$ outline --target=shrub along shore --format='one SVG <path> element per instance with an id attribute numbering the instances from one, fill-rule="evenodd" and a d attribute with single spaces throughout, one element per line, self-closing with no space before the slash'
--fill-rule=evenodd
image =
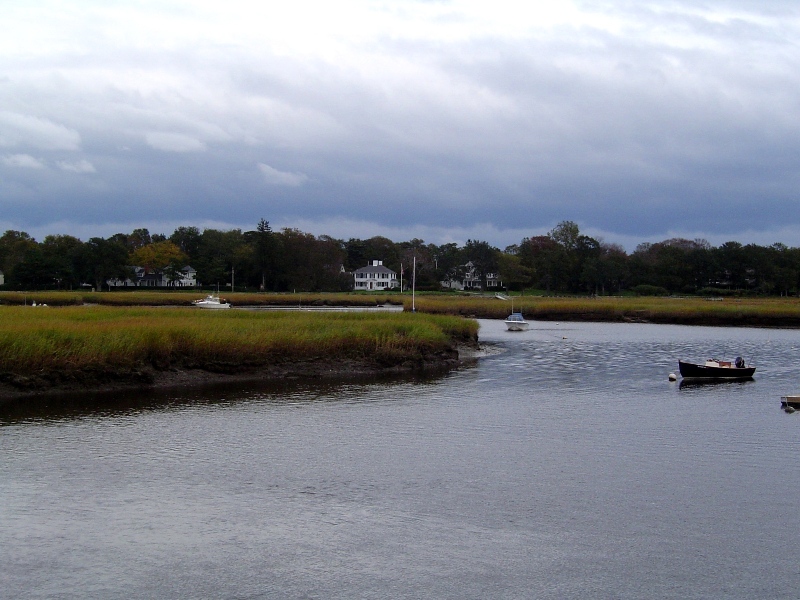
<path id="1" fill-rule="evenodd" d="M 84 389 L 118 389 L 142 386 L 182 385 L 210 381 L 253 378 L 341 376 L 456 366 L 459 362 L 458 345 L 477 345 L 477 322 L 453 316 L 387 312 L 376 313 L 354 312 L 335 313 L 226 310 L 214 312 L 196 308 L 115 307 L 94 305 L 57 308 L 14 306 L 0 306 L 0 398 L 47 391 L 68 391 Z"/>

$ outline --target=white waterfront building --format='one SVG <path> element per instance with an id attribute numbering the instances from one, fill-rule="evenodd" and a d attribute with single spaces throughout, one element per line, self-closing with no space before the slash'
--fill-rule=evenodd
<path id="1" fill-rule="evenodd" d="M 378 260 L 373 260 L 368 266 L 360 268 L 354 271 L 354 290 L 384 290 L 399 287 L 399 282 L 397 278 L 397 273 L 384 266 L 382 261 Z"/>

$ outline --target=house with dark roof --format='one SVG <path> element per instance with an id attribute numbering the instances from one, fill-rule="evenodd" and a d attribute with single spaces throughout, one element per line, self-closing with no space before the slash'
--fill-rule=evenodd
<path id="1" fill-rule="evenodd" d="M 397 273 L 384 266 L 382 261 L 378 260 L 373 260 L 368 266 L 360 268 L 354 271 L 354 290 L 384 290 L 399 287 L 399 282 L 397 278 Z"/>
<path id="2" fill-rule="evenodd" d="M 134 274 L 133 279 L 109 279 L 106 283 L 110 288 L 121 287 L 197 287 L 196 270 L 190 266 L 186 266 L 173 274 L 160 270 L 153 270 L 138 266 L 132 266 Z"/>
<path id="3" fill-rule="evenodd" d="M 440 282 L 442 286 L 450 289 L 467 290 L 477 290 L 503 288 L 503 283 L 498 273 L 489 272 L 482 274 L 478 272 L 473 262 L 469 261 L 460 270 L 461 278 L 455 277 L 449 280 Z"/>

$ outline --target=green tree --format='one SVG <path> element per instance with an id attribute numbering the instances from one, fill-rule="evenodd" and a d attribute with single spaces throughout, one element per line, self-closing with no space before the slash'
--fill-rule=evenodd
<path id="1" fill-rule="evenodd" d="M 410 287 L 414 275 L 413 271 L 416 267 L 416 290 L 437 290 L 441 288 L 440 280 L 437 275 L 437 266 L 436 247 L 432 245 L 426 245 L 424 241 L 417 237 L 409 241 L 396 244 L 398 259 L 394 262 L 384 262 L 385 266 L 389 267 L 400 275 L 401 265 L 404 272 L 403 286 Z"/>
<path id="2" fill-rule="evenodd" d="M 449 285 L 462 281 L 464 277 L 464 264 L 468 261 L 464 260 L 462 249 L 455 243 L 449 243 L 436 247 L 433 253 L 435 262 L 436 278 L 438 282 L 444 282 Z"/>
<path id="3" fill-rule="evenodd" d="M 197 227 L 178 227 L 169 238 L 170 241 L 180 248 L 180 249 L 188 258 L 190 262 L 196 258 L 198 254 L 202 238 L 200 231 Z"/>
<path id="4" fill-rule="evenodd" d="M 25 232 L 12 230 L 7 230 L 0 238 L 0 271 L 1 269 L 9 280 L 13 281 L 13 271 L 16 266 L 24 260 L 25 254 L 37 246 L 37 242 L 30 235 Z"/>
<path id="5" fill-rule="evenodd" d="M 538 288 L 544 289 L 548 292 L 555 290 L 559 280 L 559 271 L 563 254 L 563 249 L 555 240 L 548 236 L 535 236 L 528 238 L 524 238 L 520 244 L 517 255 L 520 259 L 522 265 L 528 268 L 531 273 L 531 284 Z"/>
<path id="6" fill-rule="evenodd" d="M 328 236 L 317 237 L 293 228 L 284 228 L 276 236 L 279 243 L 281 260 L 280 269 L 281 277 L 278 288 L 282 291 L 308 291 L 312 292 L 341 290 L 345 280 L 340 274 L 345 255 L 342 243 Z M 347 289 L 352 289 L 352 279 L 347 277 Z"/>
<path id="7" fill-rule="evenodd" d="M 224 285 L 231 282 L 232 270 L 243 253 L 241 247 L 247 245 L 247 241 L 243 233 L 238 229 L 223 231 L 215 229 L 205 229 L 202 234 L 196 261 L 198 265 L 192 265 L 198 272 L 198 281 L 205 285 Z"/>
<path id="8" fill-rule="evenodd" d="M 247 232 L 253 242 L 255 263 L 261 275 L 260 289 L 264 292 L 267 288 L 267 278 L 271 273 L 274 277 L 275 272 L 276 252 L 276 243 L 268 221 L 262 218 L 257 225 L 256 232 Z"/>
<path id="9" fill-rule="evenodd" d="M 498 261 L 500 253 L 499 249 L 491 246 L 488 242 L 469 239 L 465 245 L 463 251 L 464 258 L 473 265 L 475 276 L 481 280 L 481 289 L 485 289 L 487 275 L 498 273 L 499 267 Z"/>
<path id="10" fill-rule="evenodd" d="M 44 259 L 48 267 L 50 277 L 57 288 L 67 288 L 71 289 L 80 285 L 81 261 L 84 243 L 77 238 L 69 235 L 47 235 L 41 245 Z"/>
<path id="11" fill-rule="evenodd" d="M 87 279 L 94 282 L 95 288 L 99 291 L 103 289 L 103 285 L 110 279 L 125 279 L 133 275 L 128 265 L 128 259 L 129 255 L 126 246 L 115 240 L 108 240 L 98 237 L 93 237 L 84 245 L 85 255 L 85 264 L 87 268 Z"/>
<path id="12" fill-rule="evenodd" d="M 503 252 L 498 255 L 498 262 L 499 274 L 501 279 L 509 290 L 521 290 L 530 282 L 531 274 L 531 269 L 523 265 L 521 258 L 517 255 Z"/>
<path id="13" fill-rule="evenodd" d="M 622 246 L 614 244 L 601 244 L 600 270 L 601 274 L 601 293 L 610 292 L 617 292 L 621 291 L 630 277 L 629 262 L 629 257 Z"/>

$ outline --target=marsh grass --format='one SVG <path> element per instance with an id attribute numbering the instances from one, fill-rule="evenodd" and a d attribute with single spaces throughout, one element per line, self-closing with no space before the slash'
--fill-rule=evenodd
<path id="1" fill-rule="evenodd" d="M 0 292 L 0 305 L 30 305 L 34 302 L 51 306 L 63 306 L 87 304 L 94 304 L 114 306 L 191 306 L 192 301 L 206 296 L 208 292 L 194 290 L 154 291 L 137 290 L 121 292 L 69 292 L 63 291 L 41 292 Z M 403 303 L 403 296 L 399 294 L 329 293 L 265 293 L 222 292 L 219 294 L 235 306 L 372 306 L 387 304 L 399 305 Z"/>
<path id="2" fill-rule="evenodd" d="M 0 306 L 0 372 L 21 374 L 44 371 L 116 367 L 134 368 L 143 364 L 165 369 L 174 365 L 203 368 L 215 364 L 258 365 L 279 363 L 287 361 L 347 358 L 375 360 L 382 363 L 414 359 L 428 353 L 441 352 L 451 348 L 454 340 L 474 340 L 477 335 L 477 322 L 452 317 L 402 313 L 330 313 L 233 311 L 204 311 L 192 308 L 142 308 L 93 306 L 38 309 Z"/>
<path id="3" fill-rule="evenodd" d="M 220 292 L 220 296 L 235 306 L 372 306 L 384 304 L 402 304 L 402 298 L 388 295 L 371 295 L 340 293 L 311 294 L 279 293 L 264 293 Z M 192 301 L 204 297 L 208 292 L 192 291 L 138 291 L 132 292 L 97 292 L 81 294 L 84 303 L 118 306 L 191 306 Z"/>
<path id="4" fill-rule="evenodd" d="M 62 292 L 58 291 L 50 292 L 11 292 L 5 291 L 0 293 L 0 304 L 5 305 L 30 305 L 34 302 L 39 305 L 46 304 L 49 306 L 61 306 L 80 305 L 84 303 L 83 295 L 78 292 Z"/>
<path id="5" fill-rule="evenodd" d="M 570 297 L 514 296 L 513 307 L 530 319 L 619 321 L 638 320 L 666 323 L 775 326 L 800 327 L 800 298 L 727 298 L 714 301 L 702 298 L 618 297 Z M 0 305 L 44 304 L 59 306 L 90 304 L 113 306 L 191 306 L 192 301 L 203 297 L 207 293 L 198 291 L 137 291 L 86 293 L 80 292 L 0 292 Z M 408 292 L 370 293 L 235 293 L 220 294 L 235 306 L 336 307 L 367 307 L 388 304 L 403 305 L 408 312 L 412 308 L 412 298 Z M 495 319 L 504 318 L 511 310 L 512 303 L 489 296 L 425 293 L 418 293 L 414 299 L 417 312 Z"/>
<path id="6" fill-rule="evenodd" d="M 609 297 L 582 298 L 521 297 L 516 295 L 513 300 L 514 311 L 523 313 L 527 318 L 547 320 L 576 320 L 621 321 L 639 320 L 663 323 L 776 326 L 800 327 L 800 300 L 793 298 L 745 299 L 727 299 L 716 301 L 699 298 Z M 511 312 L 512 302 L 500 300 L 494 297 L 473 297 L 423 296 L 416 299 L 416 310 L 428 313 L 458 315 L 479 318 L 504 318 Z M 410 308 L 410 301 L 406 299 L 405 307 Z"/>

